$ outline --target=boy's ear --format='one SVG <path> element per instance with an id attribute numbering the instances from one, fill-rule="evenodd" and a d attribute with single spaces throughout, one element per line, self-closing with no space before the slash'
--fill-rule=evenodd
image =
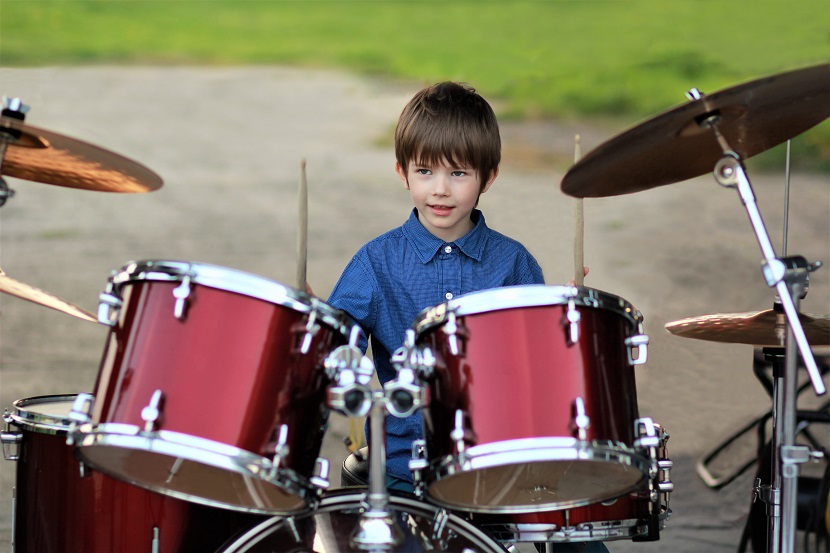
<path id="1" fill-rule="evenodd" d="M 487 181 L 485 183 L 481 190 L 480 194 L 482 194 L 486 192 L 497 178 L 499 171 L 497 167 L 491 174 Z"/>
<path id="2" fill-rule="evenodd" d="M 409 190 L 409 185 L 406 172 L 397 161 L 395 164 L 395 170 L 401 180 L 404 184 L 405 189 Z"/>

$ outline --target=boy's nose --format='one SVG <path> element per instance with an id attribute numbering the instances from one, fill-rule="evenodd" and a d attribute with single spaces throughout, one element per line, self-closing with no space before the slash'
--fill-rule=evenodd
<path id="1" fill-rule="evenodd" d="M 439 196 L 445 196 L 449 194 L 449 184 L 446 177 L 442 176 L 438 176 L 435 180 L 435 183 L 433 193 Z"/>

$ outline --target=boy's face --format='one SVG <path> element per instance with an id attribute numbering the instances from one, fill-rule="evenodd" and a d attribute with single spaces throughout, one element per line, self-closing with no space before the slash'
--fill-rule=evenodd
<path id="1" fill-rule="evenodd" d="M 491 175 L 485 185 L 481 188 L 481 177 L 475 169 L 463 167 L 450 167 L 444 162 L 439 165 L 411 162 L 406 171 L 396 162 L 396 171 L 410 194 L 413 202 L 419 213 L 419 220 L 430 233 L 447 242 L 451 242 L 463 236 L 474 227 L 470 216 L 477 203 L 480 194 L 486 192 L 498 174 Z"/>

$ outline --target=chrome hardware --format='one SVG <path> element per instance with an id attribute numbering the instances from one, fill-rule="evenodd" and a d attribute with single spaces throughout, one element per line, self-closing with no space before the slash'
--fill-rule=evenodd
<path id="1" fill-rule="evenodd" d="M 424 365 L 423 356 L 419 351 L 402 346 L 391 355 L 391 362 L 397 373 L 395 377 L 384 385 L 384 392 L 386 400 L 387 410 L 394 416 L 401 418 L 409 417 L 419 408 L 426 403 L 427 390 L 418 384 L 415 370 L 412 366 L 419 368 Z M 428 356 L 432 364 L 428 369 L 429 373 L 434 366 L 434 360 L 430 351 Z"/>
<path id="2" fill-rule="evenodd" d="M 163 399 L 163 391 L 157 388 L 151 397 L 150 403 L 141 410 L 141 417 L 145 422 L 145 432 L 151 432 L 155 431 L 157 423 L 161 417 L 161 406 Z"/>
<path id="3" fill-rule="evenodd" d="M 642 417 L 635 420 L 634 425 L 635 438 L 634 443 L 634 448 L 655 448 L 660 446 L 660 439 L 657 435 L 655 428 L 655 424 L 651 418 L 647 417 Z"/>
<path id="4" fill-rule="evenodd" d="M 160 553 L 160 530 L 158 526 L 154 526 L 152 531 L 152 535 L 151 552 L 154 553 Z"/>
<path id="5" fill-rule="evenodd" d="M 423 478 L 423 471 L 430 465 L 426 457 L 426 442 L 422 439 L 418 439 L 412 441 L 412 458 L 409 462 L 409 468 L 413 475 L 413 493 L 418 497 L 423 499 L 425 495 L 425 482 Z"/>
<path id="6" fill-rule="evenodd" d="M 441 330 L 447 335 L 451 354 L 454 356 L 459 356 L 463 345 L 462 341 L 466 338 L 466 329 L 457 323 L 455 310 L 448 309 L 446 313 L 446 321 Z"/>
<path id="7" fill-rule="evenodd" d="M 191 274 L 185 274 L 182 279 L 181 283 L 173 290 L 173 294 L 176 299 L 174 310 L 174 317 L 179 320 L 184 320 L 187 304 L 187 300 L 191 293 Z"/>
<path id="8" fill-rule="evenodd" d="M 104 292 L 99 295 L 98 322 L 108 326 L 115 326 L 117 321 L 120 310 L 123 305 L 122 299 L 115 294 L 113 281 L 111 279 Z M 114 278 L 115 273 L 111 274 Z"/>
<path id="9" fill-rule="evenodd" d="M 79 393 L 75 398 L 73 405 L 69 412 L 67 417 L 70 421 L 69 428 L 67 434 L 66 443 L 70 446 L 74 445 L 75 436 L 75 432 L 78 426 L 91 422 L 91 414 L 94 403 L 94 396 L 87 393 Z M 83 464 L 82 466 L 82 474 L 83 472 Z"/>
<path id="10" fill-rule="evenodd" d="M 587 416 L 583 398 L 578 396 L 574 401 L 572 407 L 572 430 L 576 432 L 578 440 L 587 441 L 587 429 L 590 428 L 590 418 Z"/>
<path id="11" fill-rule="evenodd" d="M 329 480 L 330 466 L 329 460 L 318 456 L 315 465 L 313 475 L 310 479 L 311 483 L 321 489 L 328 489 L 331 484 Z"/>
<path id="12" fill-rule="evenodd" d="M 275 453 L 272 469 L 272 479 L 276 476 L 276 472 L 280 465 L 283 458 L 289 454 L 290 449 L 287 442 L 288 440 L 288 426 L 285 424 L 281 424 L 279 430 L 278 439 L 274 449 Z"/>
<path id="13" fill-rule="evenodd" d="M 568 306 L 566 314 L 562 321 L 563 326 L 567 324 L 568 330 L 568 344 L 573 345 L 577 343 L 579 339 L 579 325 L 581 318 L 580 312 L 576 308 L 575 301 L 572 297 L 568 302 Z"/>
<path id="14" fill-rule="evenodd" d="M 691 101 L 699 100 L 702 98 L 702 94 L 700 90 L 695 87 L 692 87 L 686 94 L 687 99 Z"/>
<path id="15" fill-rule="evenodd" d="M 15 461 L 19 459 L 20 442 L 22 441 L 22 433 L 16 432 L 5 431 L 0 433 L 0 442 L 2 442 L 4 459 L 8 461 Z"/>
<path id="16" fill-rule="evenodd" d="M 631 366 L 646 364 L 647 359 L 647 348 L 649 341 L 649 337 L 643 334 L 631 336 L 625 339 L 625 344 L 628 349 L 628 361 Z M 635 348 L 637 351 L 637 356 L 634 358 L 633 351 Z"/>
<path id="17" fill-rule="evenodd" d="M 304 331 L 304 334 L 300 344 L 299 352 L 304 355 L 308 353 L 310 350 L 312 340 L 319 331 L 320 327 L 317 323 L 320 301 L 315 297 L 311 297 L 311 307 L 308 315 L 308 319 L 305 325 L 299 324 L 294 327 L 294 331 L 298 334 Z"/>
<path id="18" fill-rule="evenodd" d="M 464 414 L 463 410 L 459 409 L 455 411 L 454 423 L 454 427 L 450 434 L 450 438 L 456 445 L 456 450 L 459 455 L 463 455 L 466 449 L 464 441 L 465 434 L 464 423 Z"/>
<path id="19" fill-rule="evenodd" d="M 323 362 L 327 377 L 335 384 L 327 388 L 327 403 L 333 409 L 349 417 L 361 417 L 367 415 L 371 407 L 371 393 L 369 385 L 374 372 L 374 366 L 370 358 L 364 355 L 356 346 L 347 345 L 336 348 Z"/>

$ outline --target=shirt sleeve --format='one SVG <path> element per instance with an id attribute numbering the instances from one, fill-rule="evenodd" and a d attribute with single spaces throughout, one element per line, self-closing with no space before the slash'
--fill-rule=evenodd
<path id="1" fill-rule="evenodd" d="M 344 311 L 360 325 L 363 331 L 360 341 L 360 348 L 365 352 L 368 346 L 368 338 L 372 333 L 376 324 L 379 295 L 376 279 L 371 271 L 369 271 L 361 256 L 361 252 L 357 253 L 347 265 L 333 289 L 327 301 L 330 306 Z"/>

